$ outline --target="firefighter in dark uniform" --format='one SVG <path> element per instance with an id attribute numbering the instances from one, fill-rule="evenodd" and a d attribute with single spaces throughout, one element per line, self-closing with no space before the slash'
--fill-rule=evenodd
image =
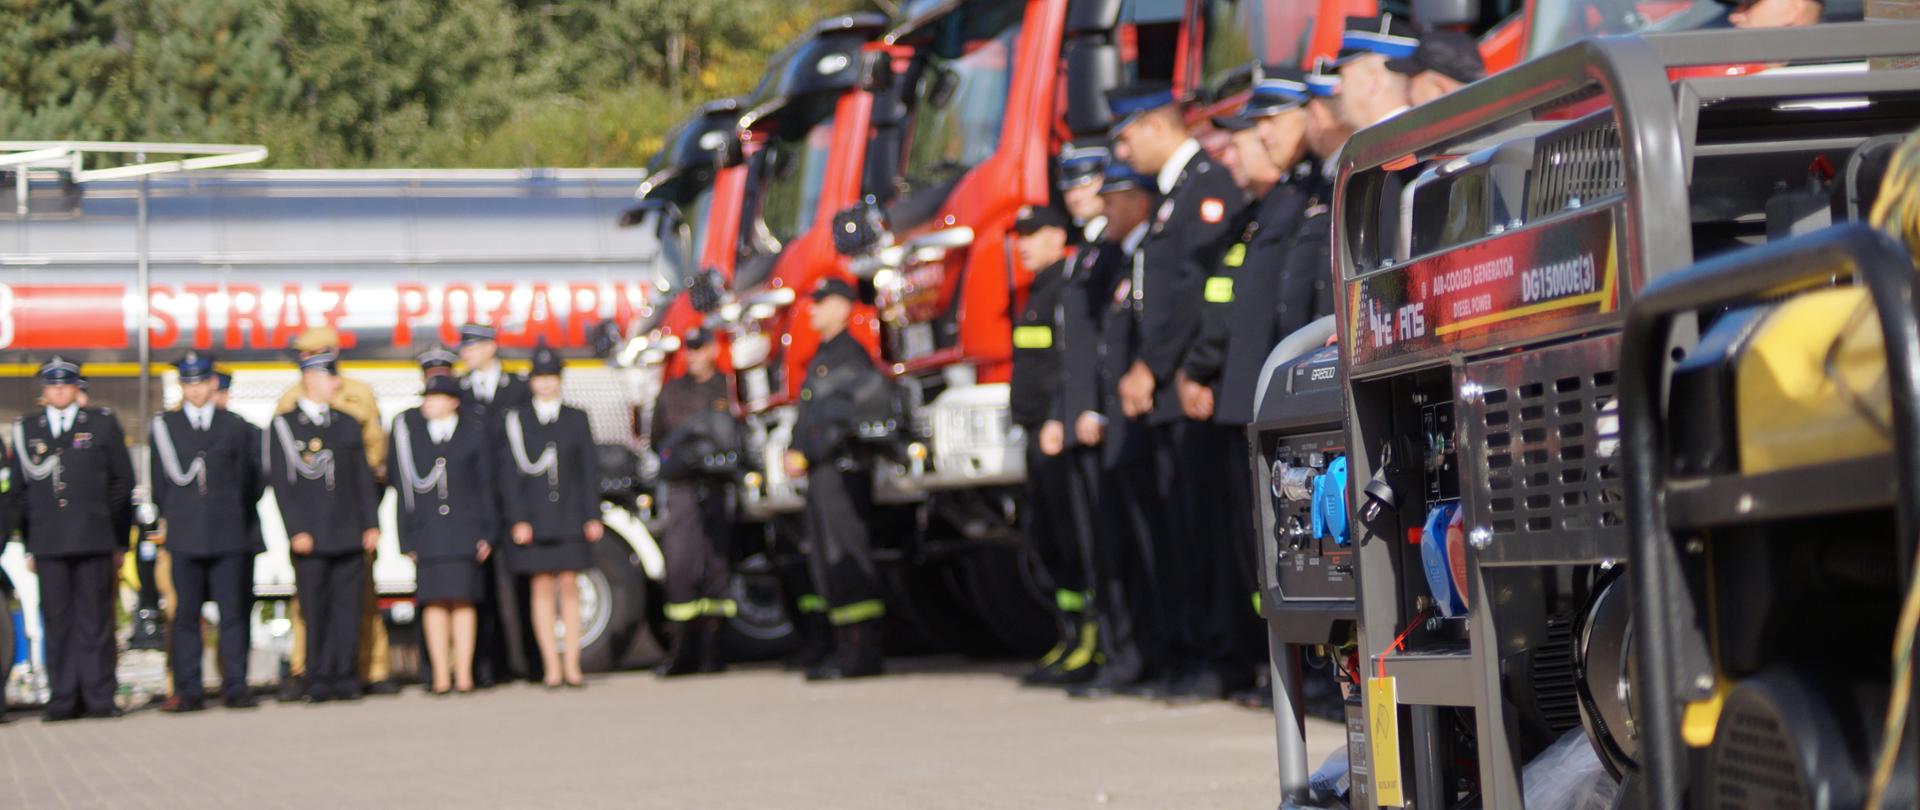
<path id="1" fill-rule="evenodd" d="M 423 606 L 422 621 L 432 672 L 430 693 L 472 692 L 476 625 L 475 605 L 484 590 L 480 566 L 490 555 L 500 523 L 494 490 L 492 436 L 477 419 L 459 414 L 462 390 L 450 375 L 426 376 L 421 405 L 396 416 L 389 434 L 390 485 L 398 492 L 397 527 L 400 549 L 416 564 L 416 601 Z"/>
<path id="2" fill-rule="evenodd" d="M 732 530 L 735 493 L 732 481 L 741 459 L 740 429 L 731 409 L 729 379 L 717 369 L 719 344 L 708 330 L 697 327 L 684 335 L 683 350 L 687 373 L 664 383 L 650 424 L 652 445 L 660 455 L 665 504 L 664 549 L 666 568 L 666 619 L 673 623 L 668 657 L 655 672 L 664 677 L 723 671 L 724 665 L 717 635 L 724 621 L 738 610 L 729 593 L 731 574 L 728 543 Z"/>
<path id="3" fill-rule="evenodd" d="M 544 344 L 534 350 L 529 379 L 532 401 L 506 411 L 500 423 L 503 438 L 496 447 L 501 459 L 495 464 L 505 523 L 509 530 L 506 563 L 511 574 L 528 577 L 532 628 L 541 659 L 544 682 L 548 688 L 585 686 L 581 660 L 581 607 L 577 573 L 595 567 L 592 544 L 602 541 L 600 472 L 588 414 L 561 402 L 563 360 Z M 564 637 L 555 639 L 555 623 L 562 626 Z"/>
<path id="4" fill-rule="evenodd" d="M 301 358 L 301 392 L 293 412 L 276 415 L 263 437 L 263 466 L 287 531 L 305 627 L 306 667 L 303 699 L 311 703 L 360 698 L 362 690 L 355 665 L 367 562 L 380 537 L 377 490 L 373 470 L 368 466 L 360 422 L 328 405 L 339 386 L 336 355 L 324 352 Z"/>
<path id="5" fill-rule="evenodd" d="M 479 420 L 494 432 L 494 445 L 499 447 L 501 418 L 507 410 L 527 404 L 532 397 L 525 379 L 504 369 L 499 359 L 496 328 L 489 324 L 469 323 L 460 327 L 458 353 L 467 370 L 459 381 L 464 393 L 463 413 Z M 526 662 L 519 610 L 514 581 L 500 560 L 491 558 L 482 564 L 485 591 L 478 613 L 478 638 L 475 656 L 475 677 L 478 687 L 488 688 Z M 505 531 L 497 531 L 494 536 L 503 536 Z M 517 628 L 511 633 L 503 628 Z"/>
<path id="6" fill-rule="evenodd" d="M 214 405 L 216 381 L 212 358 L 190 352 L 175 363 L 183 398 L 182 407 L 154 416 L 150 432 L 154 463 L 151 484 L 153 501 L 164 521 L 174 598 L 169 661 L 173 677 L 173 695 L 164 709 L 170 712 L 197 712 L 205 707 L 202 655 L 201 604 L 212 600 L 219 610 L 219 661 L 222 701 L 230 708 L 254 707 L 247 680 L 254 557 L 265 550 L 258 534 L 257 504 L 265 488 L 256 430 L 243 419 Z"/>
<path id="7" fill-rule="evenodd" d="M 1095 609 L 1102 666 L 1095 679 L 1069 688 L 1070 696 L 1096 697 L 1119 693 L 1158 695 L 1164 674 L 1171 671 L 1159 570 L 1169 527 L 1167 505 L 1158 495 L 1151 430 L 1145 419 L 1125 414 L 1117 388 L 1138 354 L 1133 295 L 1135 254 L 1147 236 L 1157 202 L 1152 179 L 1115 160 L 1104 169 L 1099 198 L 1100 216 L 1088 224 L 1091 244 L 1078 256 L 1065 299 L 1063 331 L 1066 350 L 1062 395 L 1063 419 L 1070 413 L 1076 443 L 1091 450 L 1096 485 L 1092 521 L 1097 539 L 1092 548 Z"/>
<path id="8" fill-rule="evenodd" d="M 1218 461 L 1220 474 L 1230 483 L 1225 488 L 1240 591 L 1258 599 L 1258 545 L 1254 527 L 1250 451 L 1244 431 L 1253 418 L 1253 401 L 1260 371 L 1271 348 L 1286 335 L 1332 310 L 1328 274 L 1287 263 L 1286 249 L 1308 210 L 1326 194 L 1316 166 L 1308 157 L 1306 142 L 1308 91 L 1305 72 L 1280 65 L 1260 68 L 1247 104 L 1237 114 L 1215 119 L 1216 125 L 1233 133 L 1231 147 L 1240 159 L 1240 173 L 1258 200 L 1244 215 L 1236 241 L 1203 288 L 1204 326 L 1183 367 L 1190 385 L 1197 387 L 1188 415 L 1211 420 L 1229 429 L 1228 450 Z M 1243 660 L 1230 687 L 1243 687 L 1242 697 L 1256 703 L 1270 690 L 1248 689 L 1267 666 L 1266 641 L 1256 610 L 1235 616 Z"/>
<path id="9" fill-rule="evenodd" d="M 1032 276 L 1024 303 L 1012 327 L 1011 418 L 1027 437 L 1023 530 L 1054 587 L 1060 627 L 1059 641 L 1022 680 L 1033 685 L 1081 682 L 1093 676 L 1093 632 L 1085 627 L 1087 576 L 1074 525 L 1069 457 L 1065 455 L 1065 423 L 1056 414 L 1061 385 L 1060 343 L 1056 340 L 1060 303 L 1065 289 L 1069 219 L 1063 212 L 1051 207 L 1027 206 L 1019 210 L 1013 226 L 1017 256 Z"/>
<path id="10" fill-rule="evenodd" d="M 49 721 L 116 716 L 115 583 L 121 555 L 126 551 L 133 520 L 131 497 L 134 484 L 131 460 L 121 427 L 110 409 L 79 405 L 80 366 L 56 356 L 39 367 L 43 409 L 23 415 L 13 426 L 9 479 L 18 490 L 16 503 L 31 570 L 38 574 L 44 629 L 44 652 L 50 692 L 44 715 Z"/>
<path id="11" fill-rule="evenodd" d="M 880 374 L 867 351 L 847 330 L 857 292 L 846 280 L 828 276 L 812 291 L 811 321 L 822 340 L 804 380 L 792 445 L 785 458 L 789 476 L 807 476 L 805 519 L 810 565 L 828 603 L 828 616 L 835 638 L 836 654 L 806 673 L 807 680 L 829 680 L 880 675 L 884 669 L 882 630 L 885 608 L 873 558 L 869 514 L 872 508 L 872 453 L 856 441 L 856 412 L 861 390 L 872 386 Z"/>
<path id="12" fill-rule="evenodd" d="M 1114 117 L 1114 156 L 1154 179 L 1163 196 L 1135 261 L 1131 294 L 1137 326 L 1135 361 L 1116 386 L 1125 416 L 1146 418 L 1153 435 L 1154 465 L 1159 497 L 1169 504 L 1178 535 L 1169 537 L 1160 568 L 1175 668 L 1163 685 L 1170 699 L 1222 698 L 1235 672 L 1233 618 L 1245 615 L 1245 596 L 1236 597 L 1232 528 L 1217 500 L 1221 481 L 1217 461 L 1231 441 L 1230 432 L 1210 422 L 1189 418 L 1178 397 L 1185 377 L 1180 368 L 1200 332 L 1203 285 L 1232 243 L 1233 225 L 1246 201 L 1227 170 L 1214 163 L 1189 134 L 1171 91 L 1164 84 L 1137 84 L 1108 93 Z"/>

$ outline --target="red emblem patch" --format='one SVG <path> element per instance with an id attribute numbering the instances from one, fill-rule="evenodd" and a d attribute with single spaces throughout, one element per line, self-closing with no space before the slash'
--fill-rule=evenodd
<path id="1" fill-rule="evenodd" d="M 1214 224 L 1221 222 L 1224 216 L 1224 204 L 1222 200 L 1217 198 L 1207 198 L 1202 201 L 1199 207 L 1200 218 L 1206 223 Z"/>

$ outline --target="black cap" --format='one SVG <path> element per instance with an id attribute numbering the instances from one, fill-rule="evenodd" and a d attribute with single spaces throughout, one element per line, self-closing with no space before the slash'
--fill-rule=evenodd
<path id="1" fill-rule="evenodd" d="M 457 355 L 443 346 L 435 344 L 417 356 L 417 360 L 422 370 L 426 370 L 438 368 L 452 368 L 458 361 Z"/>
<path id="2" fill-rule="evenodd" d="M 713 341 L 714 335 L 712 331 L 703 326 L 696 326 L 686 332 L 682 340 L 683 346 L 690 349 L 700 349 Z"/>
<path id="3" fill-rule="evenodd" d="M 1251 120 L 1275 115 L 1304 105 L 1310 96 L 1307 72 L 1295 67 L 1284 65 L 1262 65 L 1255 74 L 1255 81 L 1246 103 L 1240 112 L 1240 116 Z"/>
<path id="4" fill-rule="evenodd" d="M 1342 64 L 1359 57 L 1372 54 L 1382 55 L 1390 59 L 1411 58 L 1417 51 L 1420 41 L 1420 34 L 1409 21 L 1391 14 L 1370 17 L 1347 17 L 1337 61 Z"/>
<path id="5" fill-rule="evenodd" d="M 1063 212 L 1050 206 L 1029 206 L 1020 208 L 1013 226 L 1014 233 L 1021 235 L 1028 235 L 1047 227 L 1055 227 L 1065 230 L 1069 228 L 1070 220 Z"/>
<path id="6" fill-rule="evenodd" d="M 1058 157 L 1058 175 L 1057 186 L 1063 190 L 1088 184 L 1100 178 L 1111 159 L 1111 152 L 1105 135 L 1085 138 L 1078 138 L 1064 147 Z"/>
<path id="7" fill-rule="evenodd" d="M 841 278 L 833 276 L 821 278 L 811 293 L 811 299 L 817 302 L 829 297 L 836 296 L 844 298 L 851 302 L 858 300 L 857 291 L 852 284 Z"/>
<path id="8" fill-rule="evenodd" d="M 1176 100 L 1170 84 L 1163 82 L 1138 82 L 1106 91 L 1106 97 L 1113 119 L 1110 132 L 1116 135 L 1146 114 L 1154 110 L 1175 104 Z"/>
<path id="9" fill-rule="evenodd" d="M 561 374 L 564 367 L 564 362 L 560 355 L 556 352 L 542 340 L 534 349 L 531 363 L 530 376 L 557 376 Z"/>
<path id="10" fill-rule="evenodd" d="M 422 393 L 423 397 L 431 395 L 442 395 L 457 398 L 462 397 L 462 390 L 457 380 L 450 375 L 431 375 L 425 379 Z"/>
<path id="11" fill-rule="evenodd" d="M 1387 69 L 1410 76 L 1431 70 L 1463 83 L 1470 83 L 1485 77 L 1486 69 L 1476 40 L 1466 33 L 1452 30 L 1437 30 L 1424 33 L 1415 52 L 1411 57 L 1390 59 L 1386 64 Z"/>
<path id="12" fill-rule="evenodd" d="M 231 373 L 227 371 L 221 370 L 216 372 L 215 374 L 219 391 L 230 391 L 233 378 Z"/>
<path id="13" fill-rule="evenodd" d="M 205 381 L 214 375 L 214 363 L 213 358 L 190 350 L 173 364 L 176 369 L 180 383 L 193 383 Z"/>
<path id="14" fill-rule="evenodd" d="M 67 360 L 59 356 L 54 356 L 41 365 L 37 374 L 44 385 L 79 385 L 82 381 L 81 369 L 79 364 Z"/>
<path id="15" fill-rule="evenodd" d="M 1252 129 L 1255 125 L 1254 120 L 1241 113 L 1237 112 L 1229 114 L 1212 116 L 1210 120 L 1213 126 L 1217 129 L 1231 133 L 1235 133 Z"/>
<path id="16" fill-rule="evenodd" d="M 490 325 L 477 323 L 468 323 L 459 328 L 460 343 L 462 346 L 485 341 L 495 341 L 497 337 L 496 328 Z"/>
<path id="17" fill-rule="evenodd" d="M 331 374 L 337 374 L 338 355 L 332 352 L 318 352 L 301 357 L 298 362 L 298 367 L 303 372 L 311 370 L 321 370 Z"/>

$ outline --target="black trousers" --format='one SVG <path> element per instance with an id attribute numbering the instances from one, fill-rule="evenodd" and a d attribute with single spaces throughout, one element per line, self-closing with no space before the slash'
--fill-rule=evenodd
<path id="1" fill-rule="evenodd" d="M 824 464 L 809 472 L 805 507 L 810 563 L 816 580 L 827 600 L 829 622 L 837 627 L 883 618 L 885 610 L 877 572 L 874 564 L 869 520 L 872 510 L 872 477 L 866 468 L 842 469 Z"/>
<path id="2" fill-rule="evenodd" d="M 170 637 L 170 663 L 174 680 L 174 694 L 184 699 L 198 700 L 204 698 L 203 643 L 200 621 L 202 604 L 210 600 L 218 606 L 219 661 L 223 696 L 234 696 L 246 693 L 250 631 L 249 616 L 252 599 L 253 556 L 250 552 L 203 557 L 172 556 L 172 576 L 176 601 Z"/>
<path id="3" fill-rule="evenodd" d="M 318 697 L 339 697 L 357 695 L 360 689 L 356 655 L 368 557 L 357 551 L 335 555 L 294 555 L 293 562 L 306 632 L 306 688 L 308 695 Z"/>
<path id="4" fill-rule="evenodd" d="M 727 545 L 731 537 L 733 505 L 730 485 L 718 480 L 669 481 L 665 488 L 666 514 L 662 534 L 666 571 L 665 616 L 672 621 L 686 621 L 703 617 L 721 617 L 732 613 L 732 603 L 727 599 L 732 577 Z"/>
<path id="5" fill-rule="evenodd" d="M 1068 451 L 1052 457 L 1040 452 L 1037 441 L 1029 441 L 1026 453 L 1027 479 L 1024 490 L 1024 531 L 1028 542 L 1051 581 L 1058 606 L 1070 621 L 1077 623 L 1086 609 L 1086 597 L 1090 582 L 1088 567 L 1090 560 L 1086 547 L 1091 541 L 1090 511 L 1076 515 L 1074 462 Z"/>
<path id="6" fill-rule="evenodd" d="M 45 708 L 49 716 L 111 712 L 115 707 L 114 700 L 117 684 L 115 669 L 114 610 L 115 572 L 112 553 L 71 556 L 36 555 L 34 561 L 41 592 L 41 607 L 45 634 L 44 655 L 49 677 L 50 696 Z"/>
<path id="7" fill-rule="evenodd" d="M 1268 636 L 1265 621 L 1256 608 L 1255 599 L 1260 589 L 1259 578 L 1260 555 L 1257 523 L 1254 516 L 1255 498 L 1252 462 L 1254 456 L 1243 426 L 1221 426 L 1227 432 L 1228 450 L 1223 456 L 1224 494 L 1228 506 L 1223 516 L 1229 523 L 1226 541 L 1233 561 L 1232 572 L 1240 603 L 1232 609 L 1236 616 L 1231 623 L 1235 636 L 1236 664 L 1258 670 L 1268 666 Z"/>
<path id="8" fill-rule="evenodd" d="M 1093 475 L 1097 538 L 1091 550 L 1096 574 L 1094 592 L 1100 632 L 1100 645 L 1106 659 L 1102 676 L 1119 684 L 1163 675 L 1171 669 L 1165 594 L 1162 589 L 1163 543 L 1169 531 L 1166 503 L 1159 495 L 1151 454 L 1139 454 L 1104 464 L 1097 450 L 1090 450 L 1081 462 L 1082 475 Z M 1144 426 L 1110 424 L 1107 441 L 1127 441 L 1119 435 L 1124 431 L 1141 432 L 1133 441 L 1147 442 Z"/>
<path id="9" fill-rule="evenodd" d="M 1238 585 L 1241 550 L 1229 512 L 1235 508 L 1235 500 L 1228 496 L 1222 459 L 1231 449 L 1231 431 L 1213 423 L 1184 420 L 1154 428 L 1156 493 L 1170 505 L 1175 531 L 1165 540 L 1161 582 L 1166 595 L 1170 637 L 1169 650 L 1178 671 L 1205 669 L 1237 673 L 1237 622 L 1248 621 L 1250 595 Z"/>

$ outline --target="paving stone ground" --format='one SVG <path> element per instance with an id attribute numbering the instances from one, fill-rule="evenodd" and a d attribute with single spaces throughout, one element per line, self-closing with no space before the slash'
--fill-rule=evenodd
<path id="1" fill-rule="evenodd" d="M 640 673 L 596 677 L 585 691 L 550 692 L 520 684 L 466 697 L 433 698 L 413 689 L 399 696 L 318 706 L 271 704 L 250 713 L 216 710 L 183 717 L 143 709 L 116 720 L 43 724 L 34 713 L 17 711 L 0 730 L 0 808 L 327 808 L 393 806 L 433 808 L 1072 808 L 1272 808 L 1277 797 L 1271 716 L 1221 703 L 1174 707 L 1125 698 L 1084 702 L 1014 684 L 1010 668 L 942 658 L 894 661 L 895 674 L 880 680 L 805 686 L 796 676 L 765 667 L 666 683 Z M 1341 742 L 1340 726 L 1315 720 L 1308 734 L 1313 765 Z"/>

